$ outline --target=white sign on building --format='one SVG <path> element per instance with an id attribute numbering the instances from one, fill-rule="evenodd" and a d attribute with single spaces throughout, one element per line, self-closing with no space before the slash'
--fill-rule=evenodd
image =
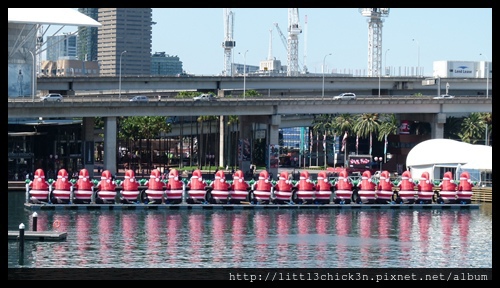
<path id="1" fill-rule="evenodd" d="M 450 78 L 477 78 L 480 73 L 478 73 L 480 66 L 480 62 L 466 61 L 433 61 L 433 77 Z"/>

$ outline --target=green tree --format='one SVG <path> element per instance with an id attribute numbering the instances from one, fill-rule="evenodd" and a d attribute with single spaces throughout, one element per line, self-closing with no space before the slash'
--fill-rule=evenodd
<path id="1" fill-rule="evenodd" d="M 446 118 L 446 123 L 445 121 L 443 135 L 445 139 L 461 140 L 459 134 L 462 128 L 462 123 L 464 119 L 465 118 L 458 118 L 451 116 Z"/>
<path id="2" fill-rule="evenodd" d="M 487 116 L 483 113 L 472 113 L 467 117 L 466 117 L 462 123 L 462 128 L 460 133 L 458 133 L 460 140 L 464 142 L 473 144 L 477 143 L 481 138 L 482 140 L 485 133 L 486 125 L 488 125 L 487 120 Z"/>
<path id="3" fill-rule="evenodd" d="M 393 135 L 397 135 L 397 134 L 399 130 L 399 124 L 397 119 L 396 118 L 395 114 L 382 114 L 380 118 L 379 132 L 377 138 L 379 141 L 383 141 L 386 135 L 387 136 L 392 134 Z"/>
<path id="4" fill-rule="evenodd" d="M 488 139 L 487 143 L 491 143 L 490 139 L 492 134 L 492 113 L 481 113 L 481 114 L 483 118 L 484 126 L 486 137 Z"/>
<path id="5" fill-rule="evenodd" d="M 371 113 L 368 113 L 364 114 L 359 114 L 357 118 L 357 120 L 353 128 L 354 128 L 354 132 L 358 135 L 363 138 L 366 138 L 374 133 L 378 133 L 380 123 L 379 118 L 379 114 L 377 113 L 369 114 Z"/>
<path id="6" fill-rule="evenodd" d="M 144 159 L 144 156 L 147 156 L 149 167 L 152 167 L 152 159 L 151 144 L 150 140 L 159 136 L 160 132 L 171 132 L 171 127 L 166 122 L 166 116 L 142 116 L 138 117 L 134 116 L 135 117 L 120 117 L 118 120 L 119 134 L 119 138 L 133 141 L 134 147 L 141 147 L 141 141 L 146 138 L 147 144 L 146 151 L 139 151 L 139 155 L 140 159 Z M 139 165 L 139 169 L 142 169 L 140 160 Z"/>
<path id="7" fill-rule="evenodd" d="M 362 138 L 374 137 L 373 136 L 374 133 L 378 133 L 379 125 L 380 125 L 379 120 L 379 114 L 377 113 L 368 113 L 364 114 L 359 114 L 357 118 L 356 122 L 354 126 L 354 132 Z M 370 140 L 370 145 L 372 145 L 371 142 Z M 372 147 L 370 147 L 371 151 Z"/>

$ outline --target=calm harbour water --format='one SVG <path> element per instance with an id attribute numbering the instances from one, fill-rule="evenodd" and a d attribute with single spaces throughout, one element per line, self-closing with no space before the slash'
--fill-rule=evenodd
<path id="1" fill-rule="evenodd" d="M 426 209 L 422 210 L 366 209 L 315 209 L 211 210 L 94 210 L 38 211 L 38 230 L 56 230 L 52 225 L 57 220 L 60 224 L 58 230 L 68 232 L 67 241 L 55 242 L 26 241 L 24 261 L 20 266 L 17 241 L 8 241 L 8 268 L 391 268 L 492 268 L 492 203 L 482 203 L 480 209 Z M 22 222 L 28 232 L 31 228 L 33 211 L 24 207 L 24 192 L 8 192 L 8 230 L 17 230 Z"/>

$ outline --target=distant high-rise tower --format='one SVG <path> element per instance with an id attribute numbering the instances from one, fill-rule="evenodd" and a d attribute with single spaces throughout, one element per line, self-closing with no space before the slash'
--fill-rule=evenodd
<path id="1" fill-rule="evenodd" d="M 98 8 L 98 22 L 102 24 L 98 29 L 98 58 L 101 75 L 106 76 L 115 76 L 119 75 L 121 65 L 121 75 L 150 75 L 151 71 L 152 26 L 152 8 Z"/>
<path id="2" fill-rule="evenodd" d="M 164 52 L 157 52 L 152 55 L 151 62 L 152 63 L 151 68 L 151 75 L 181 75 L 183 72 L 182 63 L 177 55 L 175 56 L 168 55 Z"/>
<path id="3" fill-rule="evenodd" d="M 47 60 L 54 61 L 65 59 L 66 60 L 75 60 L 77 56 L 77 35 L 69 35 L 65 34 L 61 35 L 51 36 L 47 37 Z"/>
<path id="4" fill-rule="evenodd" d="M 84 61 L 97 61 L 98 57 L 97 55 L 98 47 L 97 34 L 98 36 L 98 28 L 96 27 L 78 26 L 78 32 L 77 51 L 78 59 Z M 88 16 L 97 21 L 98 19 L 98 8 L 78 8 L 79 12 Z"/>

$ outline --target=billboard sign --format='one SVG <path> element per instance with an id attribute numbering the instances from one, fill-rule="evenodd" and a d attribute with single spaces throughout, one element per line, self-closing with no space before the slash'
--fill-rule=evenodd
<path id="1" fill-rule="evenodd" d="M 451 68 L 451 73 L 450 77 L 464 77 L 468 78 L 470 77 L 474 77 L 475 67 L 474 62 L 464 62 L 460 61 L 460 62 L 456 61 L 450 63 L 452 67 Z"/>

